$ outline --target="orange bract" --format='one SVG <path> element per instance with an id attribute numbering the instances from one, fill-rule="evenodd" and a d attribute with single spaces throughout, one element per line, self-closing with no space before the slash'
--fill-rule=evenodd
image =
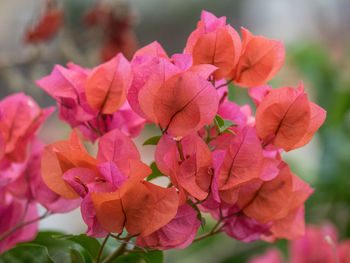
<path id="1" fill-rule="evenodd" d="M 99 223 L 109 232 L 121 233 L 125 225 L 125 227 L 129 234 L 146 236 L 157 230 L 169 222 L 176 214 L 178 206 L 178 195 L 175 188 L 163 188 L 149 183 L 132 180 L 123 184 L 121 188 L 112 193 L 92 193 L 91 197 L 93 201 Z"/>
<path id="2" fill-rule="evenodd" d="M 46 146 L 44 150 L 41 162 L 41 171 L 43 180 L 45 183 L 51 190 L 65 198 L 70 199 L 75 199 L 80 197 L 73 189 L 61 176 L 69 169 L 75 167 L 83 167 L 92 169 L 96 170 L 95 164 L 99 162 L 85 152 L 87 151 L 83 148 L 80 148 L 82 145 L 74 131 L 73 130 L 70 140 L 63 141 L 59 141 L 52 144 Z"/>
<path id="3" fill-rule="evenodd" d="M 219 68 L 212 75 L 217 79 L 221 79 L 229 76 L 230 73 L 235 65 L 235 60 L 237 63 L 237 59 L 239 55 L 240 47 L 240 38 L 236 31 L 229 26 L 225 27 L 221 28 L 216 31 L 201 35 L 194 46 L 192 52 L 194 65 L 201 64 L 211 64 Z M 239 46 L 238 50 L 237 50 L 236 46 Z"/>
<path id="4" fill-rule="evenodd" d="M 157 92 L 154 97 L 153 105 L 141 105 L 141 107 L 152 107 L 157 121 L 161 126 L 167 129 L 173 134 L 179 136 L 185 136 L 195 132 L 205 125 L 211 123 L 217 111 L 218 103 L 218 96 L 214 87 L 206 80 L 193 73 L 185 72 L 174 76 L 167 80 Z"/>
<path id="5" fill-rule="evenodd" d="M 265 83 L 273 78 L 281 68 L 283 64 L 285 56 L 285 51 L 283 43 L 279 41 L 265 38 L 261 36 L 254 36 L 249 31 L 242 27 L 242 33 L 243 39 L 242 52 L 236 68 L 232 73 L 232 76 L 236 85 L 243 87 L 254 87 Z"/>
<path id="6" fill-rule="evenodd" d="M 268 95 L 261 101 L 256 113 L 256 126 L 258 134 L 265 144 L 271 143 L 278 148 L 283 148 L 286 152 L 303 146 L 310 141 L 313 135 L 325 120 L 326 112 L 318 106 L 308 101 L 307 96 L 303 91 L 302 84 L 298 90 L 290 87 L 284 87 L 270 91 Z"/>
<path id="7" fill-rule="evenodd" d="M 218 182 L 219 190 L 227 190 L 231 188 L 235 188 L 242 184 L 254 179 L 258 178 L 262 168 L 263 160 L 262 149 L 258 138 L 256 132 L 253 128 L 247 127 L 240 133 L 237 136 L 227 135 L 233 138 L 229 142 L 225 158 L 221 167 Z M 220 147 L 216 148 L 220 150 Z"/>
<path id="8" fill-rule="evenodd" d="M 283 218 L 287 216 L 296 208 L 303 204 L 311 193 L 312 191 L 308 184 L 302 181 L 295 175 L 291 173 L 287 163 L 282 163 L 279 167 L 280 171 L 279 175 L 273 180 L 263 183 L 257 191 L 252 195 L 252 199 L 246 204 L 240 204 L 244 207 L 243 211 L 246 215 L 255 219 L 264 224 L 265 223 Z"/>
<path id="9" fill-rule="evenodd" d="M 130 80 L 130 73 L 131 71 L 129 63 L 121 53 L 119 54 L 109 61 L 95 68 L 91 73 L 87 80 L 86 89 L 86 97 L 89 104 L 92 108 L 98 111 L 100 110 L 102 114 L 112 114 L 118 110 L 124 103 L 126 99 L 126 90 Z"/>

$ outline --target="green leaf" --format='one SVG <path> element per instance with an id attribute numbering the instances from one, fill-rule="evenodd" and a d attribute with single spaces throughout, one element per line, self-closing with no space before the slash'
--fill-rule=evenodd
<path id="1" fill-rule="evenodd" d="M 224 126 L 224 120 L 221 116 L 217 114 L 215 117 L 216 122 L 217 121 L 219 128 L 223 126 Z"/>
<path id="2" fill-rule="evenodd" d="M 130 253 L 126 255 L 123 255 L 117 258 L 110 263 L 133 263 L 142 262 L 142 257 L 139 255 L 142 253 Z"/>
<path id="3" fill-rule="evenodd" d="M 158 135 L 159 136 L 154 136 L 147 139 L 143 144 L 143 146 L 148 145 L 157 145 L 162 136 Z"/>
<path id="4" fill-rule="evenodd" d="M 41 231 L 33 241 L 31 241 L 31 244 L 35 244 L 45 246 L 48 250 L 50 256 L 54 261 L 55 262 L 59 263 L 60 262 L 70 262 L 70 249 L 74 247 L 74 243 L 71 241 L 64 239 L 60 239 L 52 237 L 55 236 L 61 236 L 64 234 L 60 232 L 48 231 Z"/>
<path id="5" fill-rule="evenodd" d="M 89 254 L 93 260 L 96 260 L 101 246 L 100 244 L 95 238 L 87 236 L 86 234 L 79 234 L 81 235 L 76 235 L 67 237 L 66 239 L 73 241 L 73 242 L 78 244 L 86 250 Z"/>
<path id="6" fill-rule="evenodd" d="M 70 254 L 71 262 L 74 263 L 85 263 L 84 257 L 81 254 L 78 250 L 72 249 L 70 250 Z"/>
<path id="7" fill-rule="evenodd" d="M 227 129 L 222 132 L 223 133 L 229 133 L 235 135 L 237 134 L 231 130 Z"/>
<path id="8" fill-rule="evenodd" d="M 222 132 L 228 129 L 233 126 L 237 126 L 238 125 L 233 122 L 233 121 L 226 119 L 224 120 L 224 124 L 221 128 L 220 126 L 220 131 Z"/>
<path id="9" fill-rule="evenodd" d="M 149 181 L 155 178 L 162 176 L 167 176 L 163 174 L 158 168 L 155 162 L 152 162 L 150 166 L 150 167 L 152 170 L 152 174 L 149 175 L 146 180 Z"/>
<path id="10" fill-rule="evenodd" d="M 162 263 L 164 259 L 164 256 L 163 251 L 153 250 L 155 251 L 150 251 L 146 253 L 139 253 L 141 256 L 146 262 L 147 263 Z"/>
<path id="11" fill-rule="evenodd" d="M 33 244 L 23 244 L 9 250 L 0 255 L 0 263 L 34 263 L 38 262 L 43 263 L 54 263 L 53 259 L 50 257 L 47 248 L 41 245 Z"/>
<path id="12" fill-rule="evenodd" d="M 164 257 L 163 251 L 153 250 L 155 251 L 143 252 L 132 252 L 125 255 L 119 257 L 113 261 L 111 262 L 114 263 L 134 263 L 138 262 L 155 263 L 163 263 Z"/>

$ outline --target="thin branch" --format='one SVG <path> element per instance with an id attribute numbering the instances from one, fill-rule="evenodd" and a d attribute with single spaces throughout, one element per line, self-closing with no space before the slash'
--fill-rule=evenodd
<path id="1" fill-rule="evenodd" d="M 98 253 L 97 260 L 97 261 L 95 262 L 100 263 L 100 261 L 102 254 L 104 248 L 106 243 L 110 236 L 110 233 L 108 233 L 108 234 L 105 238 L 100 248 Z"/>
<path id="2" fill-rule="evenodd" d="M 216 235 L 217 234 L 221 232 L 222 229 L 223 228 L 218 226 L 221 224 L 222 220 L 222 219 L 218 220 L 217 222 L 211 230 L 209 233 L 208 231 L 208 233 L 196 238 L 193 242 L 196 242 L 206 238 L 210 236 Z M 217 229 L 218 227 L 220 228 L 218 229 Z"/>
<path id="3" fill-rule="evenodd" d="M 120 241 L 124 241 L 127 240 L 127 241 L 131 239 L 131 238 L 137 236 L 135 235 L 128 235 L 125 237 L 120 237 L 122 233 L 121 233 L 117 235 L 111 234 L 110 235 L 110 236 Z"/>
<path id="4" fill-rule="evenodd" d="M 126 240 L 126 242 L 124 242 L 119 246 L 117 250 L 115 250 L 115 252 L 108 256 L 102 263 L 107 263 L 111 262 L 116 258 L 117 258 L 122 255 L 123 255 L 125 251 L 126 253 L 126 247 L 128 243 L 128 241 L 133 237 L 131 236 L 130 235 L 129 239 Z"/>
<path id="5" fill-rule="evenodd" d="M 221 227 L 220 229 L 216 230 L 218 231 L 210 232 L 199 237 L 194 240 L 193 242 L 196 242 L 211 236 L 213 236 L 221 232 Z"/>
<path id="6" fill-rule="evenodd" d="M 47 217 L 49 214 L 50 216 L 50 211 L 46 211 L 43 215 L 39 217 L 29 221 L 21 223 L 9 230 L 5 232 L 1 235 L 0 236 L 0 241 L 4 240 L 7 237 L 12 234 L 19 229 L 25 226 L 29 225 Z"/>

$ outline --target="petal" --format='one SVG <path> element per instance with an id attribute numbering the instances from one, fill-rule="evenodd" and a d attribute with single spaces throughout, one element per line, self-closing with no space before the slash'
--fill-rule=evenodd
<path id="1" fill-rule="evenodd" d="M 191 244 L 200 225 L 200 223 L 197 217 L 197 213 L 189 204 L 184 204 L 178 208 L 177 214 L 171 221 L 161 228 L 149 235 L 144 237 L 138 236 L 136 240 L 137 245 L 141 247 L 147 247 L 155 249 L 164 250 L 172 248 L 181 249 L 186 247 Z"/>
<path id="2" fill-rule="evenodd" d="M 92 71 L 87 80 L 85 92 L 86 92 L 86 97 L 89 104 L 94 110 L 99 111 L 99 110 L 104 114 L 112 114 L 118 110 L 124 103 L 126 99 L 126 90 L 129 84 L 131 71 L 131 68 L 129 63 L 123 55 L 120 53 L 109 61 L 97 67 Z"/>
<path id="3" fill-rule="evenodd" d="M 261 36 L 253 36 L 249 31 L 242 27 L 243 43 L 241 57 L 239 59 L 234 75 L 234 81 L 236 85 L 243 87 L 251 87 L 258 86 L 265 83 L 274 77 L 282 67 L 285 55 L 285 51 L 283 43 L 279 41 L 265 38 Z"/>
<path id="4" fill-rule="evenodd" d="M 214 74 L 214 78 L 218 80 L 224 78 L 228 78 L 236 63 L 238 59 L 240 50 L 240 38 L 237 32 L 230 26 L 228 26 L 221 28 L 217 29 L 215 32 L 211 32 L 201 35 L 194 46 L 192 54 L 193 56 L 193 65 L 202 64 L 211 64 L 219 68 Z"/>
<path id="5" fill-rule="evenodd" d="M 254 128 L 247 127 L 242 130 L 242 132 L 237 134 L 237 136 L 231 136 L 232 138 L 228 146 L 226 156 L 223 165 L 221 166 L 219 178 L 219 190 L 226 190 L 231 188 L 236 187 L 253 179 L 258 178 L 262 168 L 263 160 L 262 149 Z"/>
<path id="6" fill-rule="evenodd" d="M 118 129 L 115 129 L 103 135 L 100 139 L 98 144 L 98 148 L 97 159 L 101 162 L 106 162 L 111 161 L 115 162 L 117 166 L 125 177 L 129 175 L 129 164 L 130 160 L 140 160 L 140 155 L 135 144 L 134 144 L 130 138 L 125 135 Z"/>
<path id="7" fill-rule="evenodd" d="M 320 127 L 324 122 L 326 118 L 326 111 L 314 103 L 313 102 L 309 102 L 311 116 L 310 117 L 310 121 L 309 125 L 305 134 L 302 138 L 297 144 L 293 146 L 294 149 L 302 147 L 309 143 L 315 133 Z"/>
<path id="8" fill-rule="evenodd" d="M 303 138 L 309 126 L 310 120 L 310 106 L 305 93 L 301 93 L 295 89 L 288 87 L 283 87 L 272 91 L 263 99 L 258 108 L 256 114 L 256 126 L 259 137 L 263 140 L 265 144 L 271 143 L 278 148 L 283 148 L 286 152 L 295 149 L 295 145 Z"/>
<path id="9" fill-rule="evenodd" d="M 120 191 L 118 190 L 111 193 L 91 193 L 91 197 L 99 224 L 103 227 L 103 229 L 109 232 L 118 233 L 122 233 L 125 223 L 126 219 L 125 214 L 120 196 Z"/>
<path id="10" fill-rule="evenodd" d="M 217 111 L 218 105 L 218 97 L 215 89 L 209 82 L 195 74 L 189 72 L 176 75 L 167 80 L 157 92 L 154 97 L 153 104 L 145 105 L 143 107 L 152 107 L 156 117 L 155 121 L 165 128 L 171 133 L 177 136 L 185 136 L 195 132 L 205 125 L 211 123 Z"/>

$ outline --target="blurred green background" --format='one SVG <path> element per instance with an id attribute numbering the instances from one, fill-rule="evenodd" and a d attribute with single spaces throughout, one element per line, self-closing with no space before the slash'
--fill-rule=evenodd
<path id="1" fill-rule="evenodd" d="M 327 119 L 310 144 L 303 148 L 283 155 L 294 172 L 313 187 L 315 191 L 306 204 L 306 223 L 319 224 L 327 221 L 336 224 L 341 238 L 350 238 L 350 37 L 350 2 L 346 0 L 297 0 L 293 1 L 281 0 L 235 0 L 176 0 L 133 0 L 129 1 L 111 0 L 106 2 L 116 9 L 121 5 L 127 8 L 127 16 L 130 21 L 131 29 L 135 34 L 139 48 L 155 40 L 160 42 L 169 55 L 183 50 L 188 36 L 195 28 L 202 9 L 207 10 L 218 16 L 226 16 L 228 22 L 239 32 L 242 25 L 257 35 L 283 40 L 286 46 L 286 60 L 283 69 L 271 83 L 274 88 L 282 86 L 297 86 L 302 80 L 310 99 L 327 110 Z M 34 23 L 45 5 L 45 1 L 33 0 L 1 0 L 0 5 L 0 99 L 12 93 L 23 91 L 36 99 L 41 106 L 53 105 L 54 101 L 33 83 L 47 74 L 52 70 L 54 64 L 64 64 L 70 61 L 86 67 L 93 67 L 99 63 L 99 51 L 106 33 L 100 28 L 88 28 L 83 22 L 83 15 L 97 2 L 92 0 L 76 0 L 56 1 L 63 7 L 65 15 L 65 25 L 53 40 L 35 45 L 31 45 L 23 43 L 23 34 L 26 28 Z M 221 234 L 193 244 L 184 250 L 171 250 L 166 253 L 166 262 L 209 262 L 244 262 L 254 254 L 261 253 L 270 245 L 260 241 L 249 244 L 240 243 Z M 53 217 L 42 222 L 41 226 L 45 229 L 63 230 L 70 233 L 81 233 L 86 231 L 78 211 L 66 215 Z M 58 122 L 57 114 L 47 122 L 41 133 L 47 143 L 66 138 L 70 130 L 66 124 Z M 241 105 L 251 102 L 245 89 L 234 90 L 234 101 Z M 153 158 L 152 150 L 142 149 L 143 159 L 149 162 Z M 275 244 L 287 252 L 287 241 L 281 240 Z M 210 229 L 211 222 L 209 217 L 206 227 Z M 138 141 L 143 142 L 143 136 Z"/>

